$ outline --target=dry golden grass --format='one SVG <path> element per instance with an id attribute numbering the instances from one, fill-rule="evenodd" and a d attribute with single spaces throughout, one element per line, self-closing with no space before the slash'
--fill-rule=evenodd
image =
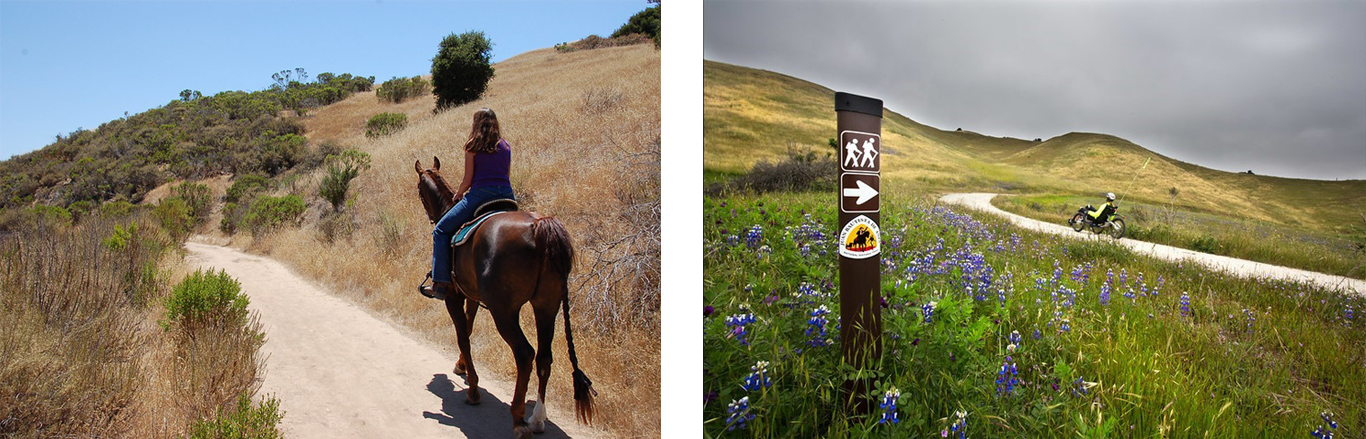
<path id="1" fill-rule="evenodd" d="M 302 228 L 281 231 L 245 245 L 290 264 L 297 272 L 314 279 L 454 353 L 456 334 L 442 304 L 418 296 L 414 289 L 430 265 L 431 227 L 417 197 L 413 161 L 430 166 L 433 155 L 441 157 L 448 178 L 459 181 L 463 154 L 460 149 L 476 109 L 487 106 L 497 112 L 504 137 L 513 145 L 512 183 L 523 208 L 559 218 L 571 234 L 579 256 L 571 284 L 572 321 L 582 369 L 592 378 L 599 393 L 595 424 L 622 437 L 659 436 L 660 345 L 659 334 L 659 202 L 660 54 L 651 45 L 637 45 L 561 53 L 546 49 L 528 52 L 498 63 L 487 93 L 477 101 L 433 115 L 434 98 L 424 97 L 397 104 L 381 103 L 372 92 L 357 94 L 341 102 L 312 112 L 306 121 L 311 142 L 329 141 L 370 153 L 373 166 L 351 184 L 356 203 L 343 214 L 352 231 L 328 244 L 318 228 L 318 219 L 329 206 L 315 195 L 323 170 L 299 177 L 287 191 L 305 195 L 311 205 Z M 482 372 L 508 381 L 514 377 L 513 357 L 486 315 L 476 319 L 473 341 L 475 362 Z M 549 404 L 572 414 L 571 372 L 561 327 L 557 331 Z M 406 130 L 372 140 L 363 136 L 364 121 L 381 112 L 402 112 L 410 117 Z M 529 310 L 523 310 L 523 329 L 533 341 L 535 329 Z M 575 422 L 563 417 L 553 422 Z"/>
<path id="2" fill-rule="evenodd" d="M 193 338 L 178 330 L 165 330 L 155 323 L 164 311 L 160 304 L 173 282 L 184 274 L 174 242 L 163 235 L 152 220 L 140 217 L 112 220 L 91 216 L 74 226 L 34 223 L 0 238 L 0 306 L 0 422 L 0 437 L 113 437 L 168 438 L 182 435 L 195 420 L 210 416 L 240 395 L 254 393 L 257 384 L 259 340 L 246 331 L 203 331 Z M 114 251 L 100 242 L 110 234 L 114 225 L 138 224 L 136 244 Z M 143 277 L 145 266 L 153 269 L 151 277 Z"/>

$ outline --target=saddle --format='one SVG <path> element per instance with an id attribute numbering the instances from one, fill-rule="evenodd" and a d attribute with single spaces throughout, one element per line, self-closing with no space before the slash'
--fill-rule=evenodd
<path id="1" fill-rule="evenodd" d="M 482 204 L 475 209 L 474 219 L 462 225 L 457 231 L 453 237 L 451 243 L 452 247 L 457 247 L 465 243 L 478 229 L 481 224 L 491 217 L 500 213 L 519 210 L 519 205 L 514 199 L 495 199 Z"/>

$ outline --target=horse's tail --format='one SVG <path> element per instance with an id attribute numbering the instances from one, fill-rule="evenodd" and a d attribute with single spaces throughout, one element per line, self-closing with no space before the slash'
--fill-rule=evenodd
<path id="1" fill-rule="evenodd" d="M 569 358 L 573 369 L 573 381 L 576 417 L 584 424 L 591 424 L 594 408 L 592 382 L 579 367 L 572 334 L 569 309 L 568 275 L 572 268 L 574 251 L 570 237 L 560 222 L 552 217 L 543 217 L 535 220 L 532 225 L 532 231 L 537 247 L 543 250 L 542 276 L 549 270 L 565 278 L 561 281 L 562 307 L 564 316 L 565 332 Z"/>

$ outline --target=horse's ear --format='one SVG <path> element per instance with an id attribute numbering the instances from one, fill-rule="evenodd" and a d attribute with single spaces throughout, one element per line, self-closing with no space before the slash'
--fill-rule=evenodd
<path id="1" fill-rule="evenodd" d="M 422 168 L 420 164 L 420 160 L 415 160 L 415 169 L 416 173 L 421 174 L 422 172 Z"/>
<path id="2" fill-rule="evenodd" d="M 441 166 L 440 167 L 440 162 L 438 157 L 434 156 L 434 162 L 433 169 L 439 171 Z"/>

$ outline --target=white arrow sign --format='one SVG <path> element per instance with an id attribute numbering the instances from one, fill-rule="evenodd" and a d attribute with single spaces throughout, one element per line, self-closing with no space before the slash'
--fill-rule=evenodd
<path id="1" fill-rule="evenodd" d="M 855 204 L 862 204 L 878 195 L 878 191 L 860 180 L 855 180 L 858 187 L 856 188 L 843 188 L 843 197 L 858 197 Z"/>

